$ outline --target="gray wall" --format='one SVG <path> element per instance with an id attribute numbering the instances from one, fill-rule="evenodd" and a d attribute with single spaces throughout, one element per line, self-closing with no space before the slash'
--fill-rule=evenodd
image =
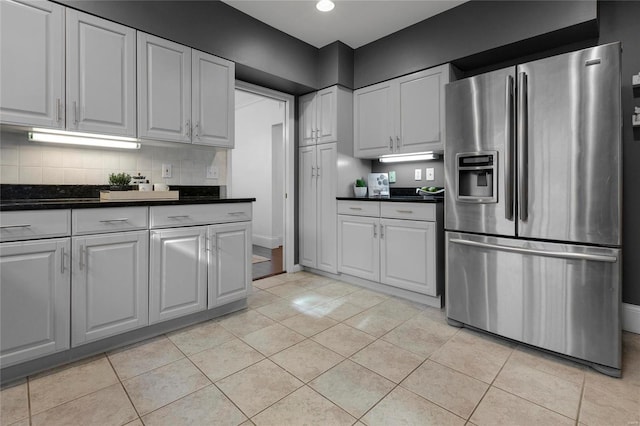
<path id="1" fill-rule="evenodd" d="M 640 131 L 636 129 L 635 134 L 631 122 L 634 106 L 640 106 L 640 93 L 636 92 L 635 98 L 632 87 L 632 75 L 640 73 L 640 1 L 604 1 L 599 4 L 600 28 L 600 43 L 621 41 L 623 46 L 622 63 L 623 142 L 623 171 L 624 175 L 623 200 L 623 302 L 640 305 L 640 192 L 638 188 L 640 181 Z"/>
<path id="2" fill-rule="evenodd" d="M 500 51 L 493 50 L 552 32 L 563 32 L 554 34 L 553 41 L 558 44 L 562 36 L 563 44 L 575 41 L 577 37 L 586 37 L 583 33 L 591 28 L 595 35 L 596 28 L 597 6 L 595 0 L 583 1 L 471 1 L 355 50 L 354 89 L 420 70 L 485 52 L 497 54 L 496 58 L 501 58 Z M 518 49 L 509 49 L 512 54 L 524 55 L 521 45 Z M 579 32 L 561 30 L 572 26 L 581 26 Z M 538 41 L 523 47 L 540 50 Z M 549 43 L 546 37 L 540 43 Z M 476 61 L 474 67 L 483 65 Z M 581 27 L 589 23 L 586 29 Z"/>
<path id="3" fill-rule="evenodd" d="M 337 41 L 319 49 L 318 64 L 318 79 L 317 84 L 319 90 L 336 84 L 349 88 L 353 88 L 353 68 L 354 64 L 353 49 L 339 41 Z"/>

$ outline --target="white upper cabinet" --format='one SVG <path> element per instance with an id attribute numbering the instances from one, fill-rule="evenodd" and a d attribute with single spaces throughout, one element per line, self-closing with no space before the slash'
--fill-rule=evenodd
<path id="1" fill-rule="evenodd" d="M 384 82 L 354 91 L 354 156 L 358 158 L 374 158 L 380 155 L 392 153 L 394 132 L 393 82 Z"/>
<path id="2" fill-rule="evenodd" d="M 191 48 L 157 37 L 138 31 L 138 65 L 137 69 L 138 89 L 138 137 L 145 138 L 191 143 Z"/>
<path id="3" fill-rule="evenodd" d="M 66 113 L 68 129 L 133 137 L 136 137 L 136 35 L 135 30 L 127 27 L 67 8 L 66 37 L 67 48 L 66 55 Z"/>
<path id="4" fill-rule="evenodd" d="M 234 63 L 200 51 L 192 50 L 192 101 L 193 135 L 192 139 L 194 144 L 213 145 L 234 148 L 234 113 L 235 97 L 234 93 L 235 79 L 235 67 Z"/>
<path id="5" fill-rule="evenodd" d="M 444 87 L 450 80 L 451 72 L 450 64 L 440 66 L 354 91 L 354 156 L 358 158 L 375 158 L 381 155 L 399 153 L 406 153 L 426 151 L 440 151 L 444 150 L 445 110 Z"/>
<path id="6" fill-rule="evenodd" d="M 24 1 L 0 0 L 0 121 L 4 123 L 55 128 L 64 128 L 65 123 L 64 118 L 64 8 L 56 4 L 43 1 Z"/>
<path id="7" fill-rule="evenodd" d="M 227 147 L 232 148 L 234 144 L 234 106 L 235 64 L 231 62 L 149 34 L 138 32 L 138 136 L 142 138 Z"/>
<path id="8" fill-rule="evenodd" d="M 305 146 L 336 142 L 350 147 L 353 135 L 353 95 L 351 91 L 336 85 L 325 89 L 302 96 L 299 100 L 300 116 L 300 146 Z"/>

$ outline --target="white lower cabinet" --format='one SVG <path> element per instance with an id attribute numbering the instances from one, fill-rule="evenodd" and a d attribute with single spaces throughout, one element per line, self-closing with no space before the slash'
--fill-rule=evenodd
<path id="1" fill-rule="evenodd" d="M 390 285 L 419 293 L 436 296 L 436 222 L 387 219 L 382 218 L 380 222 L 380 281 L 384 284 Z"/>
<path id="2" fill-rule="evenodd" d="M 72 345 L 74 346 L 128 331 L 148 324 L 148 231 L 134 231 L 76 237 L 72 238 L 73 251 L 72 286 Z"/>
<path id="3" fill-rule="evenodd" d="M 209 254 L 208 271 L 208 309 L 247 297 L 249 285 L 252 280 L 251 263 L 252 252 L 251 235 L 251 222 L 241 222 L 232 224 L 214 225 L 208 227 Z"/>
<path id="4" fill-rule="evenodd" d="M 207 225 L 190 227 L 156 230 L 151 231 L 149 303 L 149 319 L 151 324 L 203 310 L 207 308 Z"/>
<path id="5" fill-rule="evenodd" d="M 0 249 L 0 366 L 4 367 L 69 348 L 70 320 L 70 272 L 69 267 L 70 237 L 34 241 L 2 243 Z"/>
<path id="6" fill-rule="evenodd" d="M 370 201 L 365 202 L 339 201 L 338 208 L 338 246 L 338 272 L 403 289 L 435 297 L 438 293 L 437 281 L 438 277 L 437 248 L 438 235 L 436 205 L 423 204 L 389 203 Z M 372 206 L 377 203 L 382 204 L 382 208 Z M 410 219 L 397 219 L 397 217 L 407 217 Z"/>

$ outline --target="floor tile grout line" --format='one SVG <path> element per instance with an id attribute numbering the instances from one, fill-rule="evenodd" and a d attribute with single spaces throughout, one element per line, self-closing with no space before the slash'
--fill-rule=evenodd
<path id="1" fill-rule="evenodd" d="M 584 396 L 586 389 L 586 372 L 583 376 L 581 391 L 580 397 L 578 405 L 578 410 L 577 412 L 575 426 L 579 425 L 580 421 L 581 410 Z"/>
<path id="2" fill-rule="evenodd" d="M 30 381 L 30 377 L 28 376 L 26 377 L 27 395 L 28 414 L 29 424 L 31 426 L 32 424 L 32 415 L 31 398 Z"/>
<path id="3" fill-rule="evenodd" d="M 118 379 L 120 385 L 128 399 L 136 414 L 138 419 L 144 424 L 142 421 L 141 415 L 130 396 L 128 391 L 119 375 L 118 374 L 116 370 L 109 357 L 108 357 L 106 352 L 105 351 L 105 356 L 115 374 Z"/>

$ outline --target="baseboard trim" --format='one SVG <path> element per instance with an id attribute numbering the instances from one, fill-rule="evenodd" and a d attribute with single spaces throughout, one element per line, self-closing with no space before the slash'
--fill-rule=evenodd
<path id="1" fill-rule="evenodd" d="M 276 248 L 282 245 L 282 237 L 272 237 L 261 235 L 252 234 L 252 241 L 255 246 L 256 245 L 267 248 L 272 249 Z"/>
<path id="2" fill-rule="evenodd" d="M 624 331 L 640 334 L 640 305 L 636 305 L 624 303 L 622 305 L 622 327 Z"/>

